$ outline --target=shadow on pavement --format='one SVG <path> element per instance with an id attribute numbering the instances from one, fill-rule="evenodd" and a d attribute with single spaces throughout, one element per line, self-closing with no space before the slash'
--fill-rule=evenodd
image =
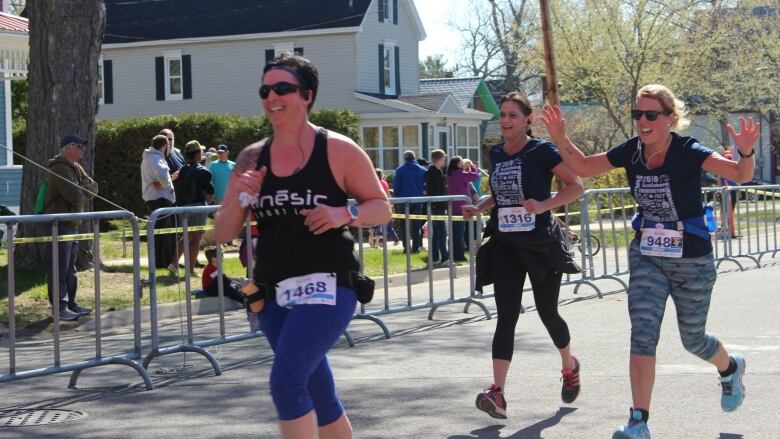
<path id="1" fill-rule="evenodd" d="M 563 417 L 577 410 L 576 408 L 568 407 L 561 407 L 554 415 L 507 436 L 502 436 L 501 430 L 505 425 L 495 425 L 471 431 L 469 435 L 461 435 L 449 436 L 448 439 L 542 439 L 542 431 L 559 423 Z M 723 434 L 720 439 L 724 439 Z"/>

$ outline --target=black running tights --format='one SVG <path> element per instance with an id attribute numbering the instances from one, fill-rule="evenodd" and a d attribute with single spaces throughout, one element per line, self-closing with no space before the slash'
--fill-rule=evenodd
<path id="1" fill-rule="evenodd" d="M 515 327 L 520 313 L 523 288 L 527 272 L 518 258 L 497 249 L 492 256 L 494 280 L 494 289 L 498 318 L 492 346 L 492 359 L 501 359 L 511 361 L 513 356 Z M 531 282 L 536 309 L 553 342 L 558 349 L 566 347 L 570 341 L 570 336 L 567 324 L 558 313 L 558 302 L 562 273 L 550 270 L 544 279 L 540 280 L 531 278 Z"/>

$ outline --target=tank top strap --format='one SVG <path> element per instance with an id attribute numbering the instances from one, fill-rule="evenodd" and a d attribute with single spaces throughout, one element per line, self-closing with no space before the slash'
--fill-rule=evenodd
<path id="1" fill-rule="evenodd" d="M 262 144 L 260 153 L 258 157 L 255 170 L 259 170 L 262 166 L 266 166 L 267 169 L 270 169 L 270 147 L 273 140 L 273 136 L 271 136 Z"/>
<path id="2" fill-rule="evenodd" d="M 327 146 L 328 132 L 325 128 L 319 127 L 315 135 L 315 139 L 313 151 L 309 161 L 309 163 L 324 164 L 328 165 L 328 157 Z"/>

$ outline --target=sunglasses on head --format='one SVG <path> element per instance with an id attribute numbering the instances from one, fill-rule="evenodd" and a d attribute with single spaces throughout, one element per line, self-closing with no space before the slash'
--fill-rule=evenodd
<path id="1" fill-rule="evenodd" d="M 278 96 L 283 96 L 292 93 L 297 92 L 302 88 L 298 85 L 286 82 L 278 82 L 272 85 L 264 85 L 260 87 L 259 92 L 261 99 L 267 99 L 272 89 Z"/>
<path id="2" fill-rule="evenodd" d="M 639 110 L 631 110 L 631 116 L 634 120 L 639 121 L 644 114 L 648 121 L 656 121 L 659 115 L 663 115 L 667 116 L 672 113 L 668 111 L 664 111 L 646 110 L 647 111 Z"/>

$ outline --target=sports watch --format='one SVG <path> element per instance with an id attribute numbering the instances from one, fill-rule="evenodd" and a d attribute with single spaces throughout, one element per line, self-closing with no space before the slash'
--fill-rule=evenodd
<path id="1" fill-rule="evenodd" d="M 359 212 L 356 205 L 348 205 L 347 208 L 350 218 L 348 222 L 344 225 L 347 227 L 351 226 L 357 219 Z"/>

